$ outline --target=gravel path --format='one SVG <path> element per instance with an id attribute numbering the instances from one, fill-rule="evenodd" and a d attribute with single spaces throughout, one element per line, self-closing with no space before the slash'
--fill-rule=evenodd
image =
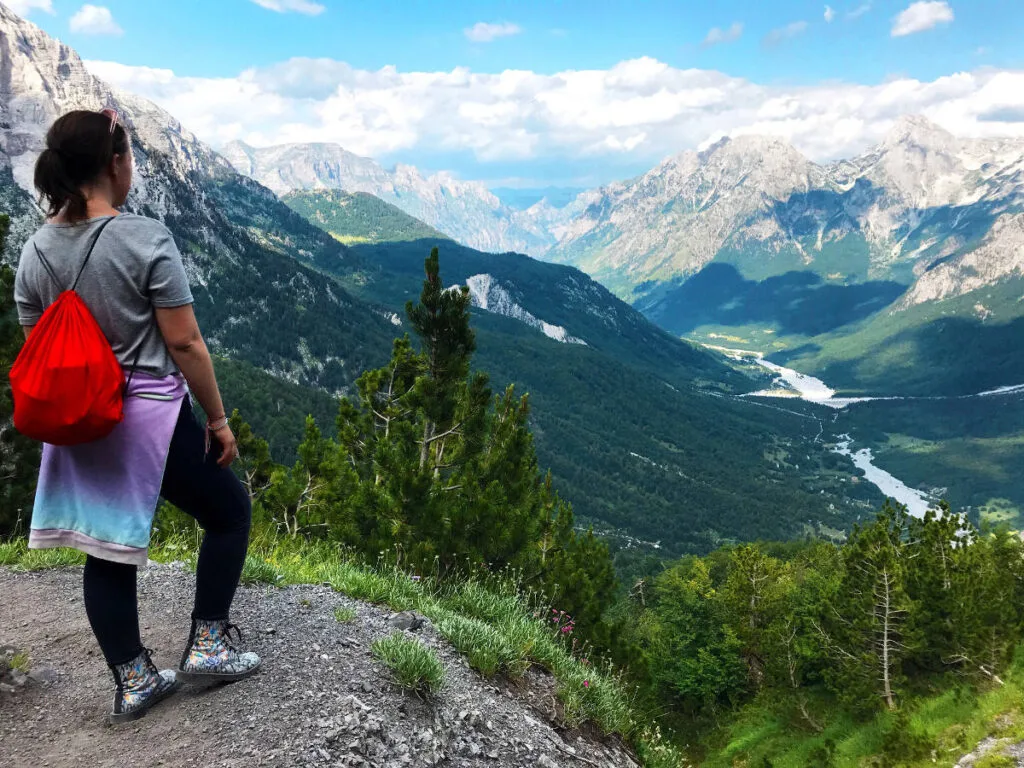
<path id="1" fill-rule="evenodd" d="M 406 695 L 389 682 L 387 671 L 371 657 L 371 642 L 394 632 L 385 610 L 350 599 L 322 586 L 240 588 L 232 616 L 244 629 L 246 646 L 263 656 L 263 670 L 252 679 L 232 685 L 186 688 L 133 724 L 114 727 L 104 722 L 112 697 L 112 681 L 83 613 L 80 568 L 21 574 L 0 567 L 0 643 L 28 650 L 35 668 L 52 667 L 57 677 L 51 684 L 32 681 L 16 693 L 0 693 L 0 766 L 44 768 L 71 766 L 383 766 L 564 766 L 634 767 L 638 764 L 616 740 L 600 738 L 589 732 L 555 728 L 550 719 L 558 711 L 551 676 L 535 669 L 519 684 L 482 680 L 428 625 L 415 634 L 437 650 L 446 667 L 446 687 L 432 702 Z M 161 667 L 174 667 L 187 636 L 193 584 L 192 575 L 180 567 L 155 565 L 140 570 L 139 591 L 143 637 Z M 333 616 L 337 605 L 355 609 L 357 620 L 341 625 Z"/>

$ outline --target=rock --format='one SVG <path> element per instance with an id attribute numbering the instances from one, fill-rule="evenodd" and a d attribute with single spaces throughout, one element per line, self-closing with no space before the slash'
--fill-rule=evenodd
<path id="1" fill-rule="evenodd" d="M 389 625 L 398 629 L 406 631 L 417 631 L 427 624 L 427 620 L 423 616 L 411 611 L 404 611 L 389 616 L 388 621 Z"/>
<path id="2" fill-rule="evenodd" d="M 10 671 L 8 677 L 11 684 L 18 688 L 23 687 L 28 681 L 28 675 L 21 671 L 16 669 Z"/>
<path id="3" fill-rule="evenodd" d="M 53 668 L 46 666 L 40 666 L 34 668 L 28 673 L 28 677 L 34 682 L 42 684 L 52 684 L 57 680 L 58 676 L 57 672 Z"/>
<path id="4" fill-rule="evenodd" d="M 552 759 L 549 755 L 543 753 L 538 757 L 536 765 L 540 768 L 559 768 L 559 764 Z"/>

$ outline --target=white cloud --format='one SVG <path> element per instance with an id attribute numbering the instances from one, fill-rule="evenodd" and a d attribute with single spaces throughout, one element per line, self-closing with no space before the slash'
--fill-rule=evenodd
<path id="1" fill-rule="evenodd" d="M 26 17 L 34 10 L 41 10 L 52 15 L 55 12 L 52 6 L 52 0 L 4 0 L 4 4 L 13 12 L 22 17 Z"/>
<path id="2" fill-rule="evenodd" d="M 836 12 L 828 5 L 825 6 L 824 17 L 826 23 L 831 23 L 836 16 Z"/>
<path id="3" fill-rule="evenodd" d="M 465 36 L 471 41 L 480 43 L 489 42 L 501 37 L 512 36 L 521 33 L 521 28 L 516 24 L 507 22 L 493 23 L 478 22 L 472 27 L 464 29 Z"/>
<path id="4" fill-rule="evenodd" d="M 872 7 L 870 2 L 867 2 L 860 5 L 854 9 L 847 13 L 847 19 L 855 19 L 868 13 Z"/>
<path id="5" fill-rule="evenodd" d="M 896 118 L 904 114 L 922 114 L 956 134 L 966 136 L 1024 136 L 1024 72 L 981 68 L 924 81 L 905 77 L 870 85 L 836 82 L 802 86 L 759 83 L 711 70 L 678 69 L 650 57 L 620 62 L 609 69 L 565 71 L 552 74 L 520 70 L 484 74 L 462 67 L 447 71 L 364 70 L 330 59 L 297 59 L 223 78 L 178 77 L 173 71 L 88 61 L 89 69 L 108 82 L 154 100 L 214 147 L 236 138 L 260 146 L 290 142 L 335 142 L 358 154 L 423 163 L 422 157 L 463 156 L 462 175 L 485 177 L 498 162 L 529 162 L 610 167 L 627 159 L 637 167 L 650 166 L 667 156 L 723 135 L 758 133 L 785 138 L 813 159 L 822 161 L 857 154 L 881 139 Z"/>
<path id="6" fill-rule="evenodd" d="M 892 37 L 900 37 L 928 30 L 942 23 L 951 23 L 954 19 L 954 13 L 948 2 L 941 0 L 921 0 L 911 5 L 895 17 L 891 33 Z"/>
<path id="7" fill-rule="evenodd" d="M 73 32 L 92 35 L 120 35 L 124 32 L 114 19 L 109 9 L 105 7 L 86 4 L 75 14 L 70 18 L 70 27 Z"/>
<path id="8" fill-rule="evenodd" d="M 298 13 L 312 16 L 321 14 L 326 9 L 324 5 L 308 0 L 250 0 L 254 3 L 266 9 L 281 13 L 297 12 Z"/>
<path id="9" fill-rule="evenodd" d="M 743 30 L 743 24 L 739 22 L 735 22 L 726 29 L 715 27 L 711 28 L 707 34 L 702 44 L 707 47 L 722 43 L 726 43 L 734 41 L 741 37 Z"/>
<path id="10" fill-rule="evenodd" d="M 783 27 L 775 29 L 768 33 L 765 37 L 763 42 L 769 46 L 777 45 L 789 39 L 791 39 L 801 34 L 807 29 L 808 25 L 806 21 L 801 20 L 790 23 Z"/>

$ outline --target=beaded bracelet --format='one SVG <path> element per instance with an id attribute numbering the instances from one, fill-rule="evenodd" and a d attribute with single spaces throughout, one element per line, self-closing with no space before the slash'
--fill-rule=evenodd
<path id="1" fill-rule="evenodd" d="M 207 425 L 207 429 L 214 432 L 218 431 L 228 425 L 229 421 L 227 417 L 225 416 L 213 421 L 208 420 Z"/>

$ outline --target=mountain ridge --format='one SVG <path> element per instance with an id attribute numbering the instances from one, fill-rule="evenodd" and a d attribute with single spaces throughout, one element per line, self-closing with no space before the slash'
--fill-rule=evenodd
<path id="1" fill-rule="evenodd" d="M 390 172 L 376 161 L 347 151 L 339 145 L 329 143 L 289 144 L 258 148 L 236 141 L 223 146 L 221 153 L 236 170 L 259 181 L 279 195 L 297 191 L 337 189 L 347 192 L 365 192 L 374 195 L 468 246 L 491 251 L 515 251 L 536 255 L 547 250 L 552 241 L 547 232 L 533 224 L 533 215 L 508 207 L 481 182 L 460 180 L 446 171 L 425 176 L 414 166 L 399 163 Z"/>

